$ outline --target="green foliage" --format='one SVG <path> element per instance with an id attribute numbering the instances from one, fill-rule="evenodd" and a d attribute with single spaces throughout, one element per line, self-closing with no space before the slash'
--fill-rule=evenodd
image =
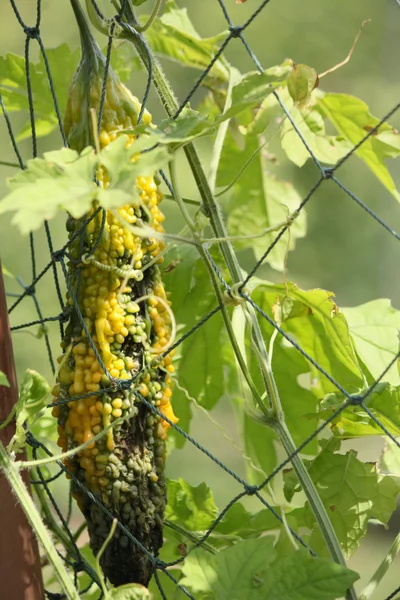
<path id="1" fill-rule="evenodd" d="M 198 598 L 208 598 L 217 600 L 262 600 L 266 598 L 276 600 L 283 598 L 290 600 L 329 600 L 342 597 L 347 589 L 358 577 L 355 572 L 321 558 L 313 558 L 303 550 L 299 550 L 289 556 L 276 558 L 272 537 L 264 537 L 257 540 L 245 540 L 213 556 L 197 550 L 187 557 L 183 570 L 184 577 L 180 582 L 190 589 Z"/>
<path id="2" fill-rule="evenodd" d="M 400 391 L 398 387 L 391 386 L 388 382 L 383 382 L 376 385 L 371 393 L 368 394 L 364 403 L 377 421 L 381 423 L 393 436 L 400 436 Z M 332 421 L 332 430 L 335 435 L 346 438 L 361 437 L 371 435 L 384 435 L 382 429 L 372 417 L 366 412 L 362 406 L 352 405 L 339 412 L 341 413 Z M 343 405 L 345 399 L 339 394 L 330 393 L 321 402 L 321 410 L 318 416 L 326 418 Z"/>
<path id="3" fill-rule="evenodd" d="M 309 472 L 323 501 L 346 556 L 350 556 L 357 548 L 361 539 L 367 532 L 368 520 L 373 517 L 383 523 L 387 523 L 396 505 L 396 498 L 400 491 L 400 478 L 379 475 L 375 464 L 364 463 L 357 458 L 357 453 L 352 450 L 344 454 L 334 453 L 332 445 L 327 445 L 309 465 Z M 308 502 L 306 502 L 304 516 L 304 524 L 311 529 L 310 545 L 319 554 L 326 554 L 326 545 L 312 515 Z M 292 477 L 285 486 L 285 495 L 288 501 L 292 500 L 294 494 L 299 489 Z"/>
<path id="4" fill-rule="evenodd" d="M 192 487 L 181 478 L 177 481 L 172 480 L 168 482 L 168 504 L 166 512 L 166 518 L 171 522 L 175 522 L 190 531 L 198 531 L 207 530 L 212 524 L 218 513 L 211 491 L 204 482 L 196 487 Z"/>
<path id="5" fill-rule="evenodd" d="M 25 425 L 29 422 L 30 426 L 33 421 L 37 417 L 48 402 L 50 387 L 45 379 L 35 371 L 29 369 L 26 373 L 20 389 L 18 400 L 9 416 L 0 428 L 4 427 L 15 417 L 16 430 L 8 448 L 16 452 L 25 446 L 26 433 Z M 7 385 L 7 382 L 2 384 L 0 379 L 0 384 Z"/>
<path id="6" fill-rule="evenodd" d="M 177 62 L 185 66 L 204 70 L 209 64 L 213 57 L 218 46 L 226 37 L 227 31 L 211 38 L 202 39 L 195 29 L 188 16 L 186 8 L 179 9 L 173 0 L 167 0 L 164 13 L 161 17 L 157 19 L 147 33 L 148 40 L 153 50 L 156 54 Z M 218 59 L 211 70 L 211 77 L 225 82 L 228 78 L 228 71 L 224 61 Z M 143 22 L 147 22 L 147 17 L 143 17 Z"/>
<path id="7" fill-rule="evenodd" d="M 152 597 L 148 589 L 138 584 L 127 584 L 111 590 L 108 595 L 110 600 L 151 600 Z"/>
<path id="8" fill-rule="evenodd" d="M 400 312 L 393 307 L 389 299 L 378 299 L 356 307 L 342 309 L 348 323 L 351 335 L 356 345 L 358 355 L 367 368 L 373 379 L 379 378 L 397 354 L 399 345 L 398 334 L 400 327 Z M 395 363 L 385 374 L 384 379 L 393 385 L 400 385 L 400 379 L 397 366 Z"/>
<path id="9" fill-rule="evenodd" d="M 354 152 L 393 196 L 399 197 L 385 160 L 400 155 L 399 135 L 387 122 L 380 125 L 365 103 L 351 95 L 321 91 L 315 68 L 289 60 L 261 72 L 240 73 L 223 56 L 216 60 L 203 83 L 209 92 L 196 111 L 187 106 L 176 119 L 163 119 L 157 127 L 140 126 L 122 131 L 139 137 L 127 150 L 123 135 L 98 154 L 90 147 L 79 154 L 67 149 L 53 151 L 27 162 L 27 169 L 8 180 L 10 191 L 0 202 L 0 214 L 14 213 L 13 222 L 23 234 L 38 230 L 45 220 L 52 220 L 62 209 L 78 219 L 91 209 L 94 201 L 111 211 L 125 204 L 142 202 L 136 184 L 137 176 L 152 175 L 173 160 L 178 150 L 207 135 L 213 145 L 212 169 L 221 206 L 216 206 L 214 218 L 221 225 L 225 216 L 230 241 L 240 260 L 249 249 L 259 260 L 284 225 L 289 226 L 265 261 L 282 276 L 279 284 L 253 277 L 246 289 L 257 306 L 286 332 L 285 340 L 259 312 L 254 320 L 247 308 L 227 297 L 227 312 L 233 327 L 228 332 L 220 310 L 180 345 L 174 360 L 177 369 L 173 403 L 181 428 L 188 433 L 191 426 L 191 401 L 210 411 L 222 400 L 233 403 L 249 482 L 259 484 L 274 471 L 284 457 L 276 421 L 278 412 L 266 390 L 268 368 L 279 393 L 279 407 L 295 448 L 309 440 L 301 456 L 309 477 L 300 480 L 290 465 L 259 492 L 286 518 L 283 526 L 267 507 L 255 513 L 236 501 L 206 539 L 202 547 L 193 550 L 219 513 L 212 491 L 204 482 L 194 487 L 183 479 L 169 481 L 162 561 L 186 557 L 182 568 L 170 572 L 200 600 L 281 600 L 328 600 L 343 597 L 358 575 L 324 557 L 328 550 L 320 529 L 321 521 L 300 492 L 314 490 L 328 515 L 346 557 L 357 549 L 371 519 L 386 524 L 394 510 L 400 489 L 398 446 L 389 439 L 378 464 L 364 463 L 354 451 L 339 453 L 341 440 L 383 434 L 378 422 L 400 439 L 400 377 L 395 364 L 364 401 L 374 419 L 357 403 L 343 409 L 324 431 L 325 441 L 312 436 L 320 422 L 328 418 L 347 401 L 332 381 L 337 381 L 348 393 L 363 394 L 398 353 L 400 314 L 387 300 L 376 300 L 361 306 L 339 310 L 332 292 L 320 289 L 303 290 L 285 278 L 287 255 L 307 232 L 306 212 L 296 213 L 303 197 L 291 183 L 278 178 L 277 158 L 268 152 L 275 134 L 287 159 L 300 168 L 310 159 L 309 148 L 322 165 L 334 165 L 377 128 Z M 217 306 L 215 288 L 198 249 L 206 243 L 227 282 L 232 283 L 228 271 L 231 246 L 213 242 L 208 211 L 203 204 L 194 216 L 196 231 L 169 245 L 164 276 L 178 327 L 178 338 L 185 335 Z M 185 11 L 172 0 L 167 0 L 163 14 L 156 19 L 147 36 L 153 53 L 191 69 L 206 69 L 229 32 L 202 39 Z M 54 422 L 44 410 L 50 386 L 36 372 L 28 370 L 15 411 L 17 430 L 11 449 L 17 450 L 25 444 L 25 423 L 37 437 L 55 440 Z M 28 111 L 24 58 L 10 54 L 0 60 L 0 89 L 8 111 Z M 58 124 L 48 83 L 43 58 L 30 66 L 38 136 L 49 134 Z M 68 86 L 80 56 L 64 44 L 47 53 L 61 112 L 65 109 Z M 117 600 L 162 599 L 154 581 L 149 590 L 133 585 L 108 590 L 109 597 Z M 113 54 L 112 65 L 125 81 L 140 65 L 125 43 Z M 288 527 L 300 532 L 319 557 L 295 549 Z M 176 600 L 182 595 L 164 573 L 159 574 L 167 597 Z M 111 180 L 107 189 L 95 185 L 94 178 L 99 165 L 105 168 Z M 270 364 L 256 350 L 257 324 Z M 186 439 L 170 430 L 171 447 L 182 448 Z M 245 374 L 240 369 L 231 344 L 233 337 L 240 350 Z M 194 169 L 195 180 L 204 196 L 205 174 Z M 87 545 L 81 551 L 90 564 L 95 562 Z M 25 125 L 19 135 L 21 139 L 30 135 L 30 125 Z M 302 348 L 315 364 L 310 363 L 290 342 Z M 81 587 L 90 583 L 86 573 L 79 578 Z M 9 385 L 4 375 L 0 373 L 0 385 Z M 146 0 L 133 0 L 136 7 Z M 321 374 L 317 363 L 330 377 Z"/>
<path id="10" fill-rule="evenodd" d="M 6 376 L 3 372 L 0 371 L 0 384 L 1 386 L 10 387 L 8 380 Z"/>

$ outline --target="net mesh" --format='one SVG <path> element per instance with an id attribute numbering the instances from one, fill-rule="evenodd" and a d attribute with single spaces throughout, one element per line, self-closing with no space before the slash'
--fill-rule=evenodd
<path id="1" fill-rule="evenodd" d="M 314 198 L 316 191 L 328 181 L 332 182 L 395 239 L 400 239 L 400 235 L 340 180 L 338 173 L 340 168 L 400 107 L 399 102 L 334 166 L 326 167 L 318 160 L 277 91 L 272 91 L 275 97 L 318 170 L 317 178 L 287 223 L 281 229 L 239 285 L 230 285 L 210 255 L 214 271 L 227 294 L 235 301 L 249 303 L 260 317 L 265 320 L 345 397 L 343 404 L 288 456 L 259 485 L 253 485 L 240 476 L 189 434 L 167 418 L 163 417 L 177 432 L 240 485 L 242 490 L 236 494 L 219 514 L 210 528 L 189 547 L 188 553 L 204 544 L 233 505 L 247 496 L 255 497 L 282 524 L 282 515 L 262 496 L 262 490 L 286 467 L 348 407 L 357 406 L 399 447 L 399 441 L 369 408 L 366 402 L 368 398 L 399 358 L 397 353 L 375 382 L 362 394 L 351 393 L 316 361 L 268 314 L 246 293 L 246 287 L 267 259 L 273 249 L 307 204 Z M 23 289 L 15 298 L 9 309 L 11 316 L 21 302 L 31 297 L 37 314 L 37 319 L 10 328 L 16 331 L 56 321 L 59 325 L 60 337 L 64 337 L 64 325 L 68 321 L 70 310 L 63 300 L 62 285 L 64 280 L 84 329 L 86 325 L 80 312 L 77 295 L 72 288 L 65 261 L 72 260 L 68 253 L 69 247 L 76 237 L 82 236 L 90 220 L 103 210 L 99 208 L 62 248 L 56 249 L 49 224 L 44 225 L 49 257 L 49 261 L 41 271 L 37 270 L 34 235 L 30 234 L 31 279 L 29 285 L 18 279 Z M 56 461 L 59 470 L 48 478 L 41 467 L 37 467 L 31 482 L 48 505 L 52 526 L 58 529 L 65 546 L 60 555 L 74 573 L 76 586 L 82 598 L 95 582 L 99 586 L 98 576 L 82 555 L 77 543 L 78 533 L 71 530 L 72 501 L 70 496 L 68 512 L 63 514 L 52 492 L 51 485 L 65 472 L 103 512 L 106 518 L 112 519 L 111 513 L 68 469 L 61 461 Z M 42 11 L 41 1 L 37 0 L 37 14 L 35 24 L 24 23 L 16 1 L 9 0 L 16 19 L 25 34 L 25 63 L 33 157 L 37 156 L 37 128 L 29 60 L 33 42 L 37 43 L 44 61 L 62 140 L 67 145 L 53 80 L 40 30 Z M 178 117 L 233 39 L 239 40 L 259 72 L 263 73 L 263 67 L 246 40 L 246 29 L 268 8 L 269 0 L 260 3 L 248 19 L 240 26 L 232 22 L 226 4 L 221 0 L 216 0 L 226 20 L 229 31 L 212 60 L 195 82 L 173 116 Z M 173 581 L 185 597 L 196 598 L 174 577 L 174 571 L 167 568 L 183 563 L 185 556 L 167 564 L 149 553 L 122 524 L 117 523 L 126 536 L 154 561 L 156 582 L 162 598 L 167 598 L 159 572 Z M 43 315 L 37 296 L 37 287 L 47 273 L 51 273 L 59 305 L 59 314 L 47 317 Z M 126 1 L 122 2 L 121 12 L 110 20 L 106 19 L 96 2 L 91 0 L 98 16 L 109 25 L 110 34 L 107 49 L 106 75 L 104 80 L 99 119 L 100 124 L 105 98 L 105 88 L 114 40 L 114 28 L 120 23 Z M 221 302 L 172 345 L 163 355 L 178 347 L 224 307 Z M 7 108 L 0 95 L 0 102 L 11 142 L 20 168 L 25 168 Z M 52 456 L 44 441 L 35 438 L 32 432 L 27 432 L 27 438 L 34 459 Z M 142 39 L 147 56 L 148 78 L 143 99 L 141 117 L 146 106 L 152 83 L 152 55 L 142 34 L 133 32 Z M 43 326 L 42 333 L 52 373 L 56 372 L 52 349 L 47 329 Z M 127 380 L 115 380 L 108 391 L 130 387 L 141 374 Z M 160 411 L 137 392 L 135 392 L 140 401 L 151 411 L 162 417 Z M 294 538 L 314 556 L 314 552 L 296 531 L 289 527 Z M 83 589 L 79 589 L 78 576 L 84 572 L 89 576 L 89 584 Z M 91 396 L 94 392 L 60 400 L 59 404 Z M 104 373 L 106 369 L 93 341 L 90 342 Z M 46 591 L 47 597 L 52 600 L 63 598 L 63 594 Z M 172 196 L 174 191 L 165 173 L 160 173 Z M 395 598 L 400 587 L 386 598 Z M 103 594 L 99 587 L 99 598 Z"/>

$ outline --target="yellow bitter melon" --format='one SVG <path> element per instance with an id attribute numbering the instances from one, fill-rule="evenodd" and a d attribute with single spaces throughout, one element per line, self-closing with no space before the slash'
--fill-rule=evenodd
<path id="1" fill-rule="evenodd" d="M 113 382 L 105 376 L 74 307 L 72 297 L 68 295 L 71 315 L 62 344 L 58 382 L 53 392 L 55 402 L 66 397 L 71 401 L 53 407 L 53 415 L 58 418 L 59 446 L 65 451 L 88 441 L 120 417 L 132 416 L 70 459 L 67 464 L 74 475 L 133 535 L 153 555 L 157 555 L 162 543 L 162 529 L 166 497 L 164 472 L 166 434 L 169 424 L 143 404 L 133 392 L 138 391 L 173 422 L 177 421 L 171 406 L 171 354 L 159 362 L 153 360 L 171 344 L 171 315 L 158 264 L 162 262 L 163 241 L 135 236 L 115 215 L 107 211 L 104 218 L 101 212 L 86 225 L 85 233 L 71 242 L 68 271 L 71 287 L 78 300 L 79 308 L 96 349 L 112 379 L 129 379 L 147 368 L 130 389 L 107 392 Z M 92 108 L 98 115 L 105 68 L 105 59 L 92 35 L 78 0 L 71 0 L 81 33 L 82 59 L 70 87 L 64 124 L 69 146 L 78 151 L 94 142 L 90 114 Z M 102 569 L 114 585 L 134 582 L 147 585 L 153 572 L 153 561 L 118 528 L 101 559 Z M 119 80 L 111 68 L 108 74 L 104 107 L 99 138 L 101 147 L 106 147 L 117 135 L 116 131 L 134 126 L 138 119 L 140 103 Z M 127 224 L 146 223 L 161 233 L 164 218 L 158 206 L 162 196 L 153 177 L 139 177 L 137 181 L 142 201 L 121 208 L 118 213 Z M 92 550 L 97 554 L 109 533 L 111 524 L 102 510 L 73 482 L 74 495 L 87 521 Z M 71 239 L 84 224 L 93 211 L 81 219 L 67 218 L 67 228 Z M 108 174 L 100 168 L 95 177 L 99 185 L 108 186 Z M 145 110 L 143 120 L 149 124 L 152 116 Z M 126 136 L 127 146 L 134 141 L 133 136 Z M 89 393 L 94 394 L 77 400 L 72 398 Z"/>

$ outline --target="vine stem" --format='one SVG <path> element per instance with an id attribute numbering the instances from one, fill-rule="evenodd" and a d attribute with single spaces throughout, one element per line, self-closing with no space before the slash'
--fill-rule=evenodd
<path id="1" fill-rule="evenodd" d="M 38 484 L 35 488 L 35 492 L 39 502 L 42 511 L 44 523 L 46 524 L 48 528 L 68 552 L 73 557 L 75 553 L 75 549 L 70 539 L 67 534 L 58 524 L 50 507 L 42 486 Z M 100 583 L 96 572 L 88 561 L 81 554 L 80 560 L 85 567 L 86 572 L 100 588 Z M 82 523 L 85 528 L 87 523 Z"/>
<path id="2" fill-rule="evenodd" d="M 371 578 L 371 579 L 360 595 L 358 600 L 368 600 L 374 592 L 378 585 L 381 581 L 385 575 L 397 555 L 400 551 L 400 532 L 395 538 L 389 549 L 387 554 L 380 564 Z"/>
<path id="3" fill-rule="evenodd" d="M 224 303 L 222 313 L 237 360 L 248 384 L 252 383 L 251 390 L 260 409 L 269 416 L 268 424 L 276 430 L 287 453 L 291 456 L 296 450 L 296 446 L 286 426 L 278 392 L 259 323 L 254 311 L 251 307 L 243 307 L 251 324 L 251 337 L 253 346 L 260 358 L 260 364 L 270 406 L 265 407 L 260 395 L 254 386 L 232 328 L 227 310 Z M 219 245 L 234 285 L 238 286 L 243 281 L 242 272 L 228 235 L 219 206 L 215 201 L 197 151 L 192 143 L 188 143 L 183 149 L 189 164 L 202 200 L 202 210 L 209 219 L 215 236 L 222 239 Z M 152 67 L 153 82 L 165 110 L 169 117 L 174 117 L 180 108 L 174 93 L 159 63 L 142 37 L 135 29 L 140 25 L 135 15 L 132 3 L 128 0 L 125 9 L 126 22 L 121 22 L 121 37 L 132 43 L 146 68 Z M 295 455 L 292 459 L 292 463 L 304 491 L 309 501 L 315 517 L 334 561 L 345 566 L 345 560 L 338 540 L 321 499 L 307 470 L 304 466 L 299 456 Z M 210 266 L 207 255 L 203 250 L 218 299 L 223 302 L 223 297 L 215 274 Z M 354 588 L 350 587 L 346 595 L 346 600 L 357 600 Z M 181 206 L 188 215 L 185 205 L 181 202 Z M 194 224 L 189 214 L 192 225 L 188 224 L 191 229 Z M 99 27 L 99 19 L 93 23 Z M 105 28 L 100 19 L 100 28 Z"/>
<path id="4" fill-rule="evenodd" d="M 39 541 L 43 547 L 48 557 L 54 568 L 57 577 L 68 599 L 69 600 L 79 600 L 79 595 L 75 588 L 74 584 L 61 559 L 48 532 L 32 499 L 28 492 L 20 475 L 13 462 L 7 453 L 2 443 L 0 441 L 0 468 L 3 472 L 24 511 L 29 522 L 34 530 Z"/>

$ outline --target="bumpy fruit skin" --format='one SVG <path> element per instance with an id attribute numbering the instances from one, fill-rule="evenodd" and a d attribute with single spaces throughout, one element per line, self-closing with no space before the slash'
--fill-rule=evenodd
<path id="1" fill-rule="evenodd" d="M 158 206 L 162 196 L 152 177 L 138 177 L 137 184 L 141 193 L 141 203 L 123 206 L 119 211 L 122 221 L 109 212 L 97 214 L 71 244 L 68 268 L 70 282 L 91 339 L 111 378 L 106 378 L 69 295 L 71 315 L 62 344 L 58 381 L 53 391 L 55 401 L 70 398 L 69 402 L 54 406 L 53 415 L 58 418 L 59 445 L 64 452 L 90 440 L 120 417 L 130 417 L 67 461 L 67 466 L 74 475 L 132 534 L 155 557 L 162 544 L 162 530 L 166 497 L 166 487 L 164 477 L 165 441 L 169 424 L 146 407 L 133 392 L 137 391 L 173 422 L 177 421 L 171 406 L 171 354 L 159 362 L 153 360 L 170 344 L 171 320 L 169 305 L 160 274 L 162 241 L 154 238 L 140 238 L 123 225 L 146 223 L 161 232 L 164 218 Z M 79 151 L 92 142 L 90 109 L 99 110 L 105 60 L 90 33 L 83 14 L 74 6 L 82 37 L 83 57 L 70 89 L 64 126 L 70 147 Z M 153 562 L 118 527 L 101 560 L 104 573 L 113 584 L 139 583 L 147 586 L 153 571 Z M 116 136 L 115 130 L 134 126 L 141 106 L 110 69 L 99 138 L 101 147 L 106 147 Z M 110 530 L 110 519 L 77 484 L 73 483 L 74 496 L 87 521 L 91 548 L 97 555 Z M 82 219 L 68 218 L 67 227 L 70 238 L 85 224 L 96 207 Z M 115 380 L 130 379 L 146 368 L 145 372 L 126 390 L 117 389 Z M 98 184 L 108 185 L 108 175 L 100 169 L 96 176 Z M 151 115 L 146 110 L 143 121 L 151 122 Z M 135 140 L 127 136 L 127 146 Z M 104 391 L 114 385 L 115 391 Z"/>

